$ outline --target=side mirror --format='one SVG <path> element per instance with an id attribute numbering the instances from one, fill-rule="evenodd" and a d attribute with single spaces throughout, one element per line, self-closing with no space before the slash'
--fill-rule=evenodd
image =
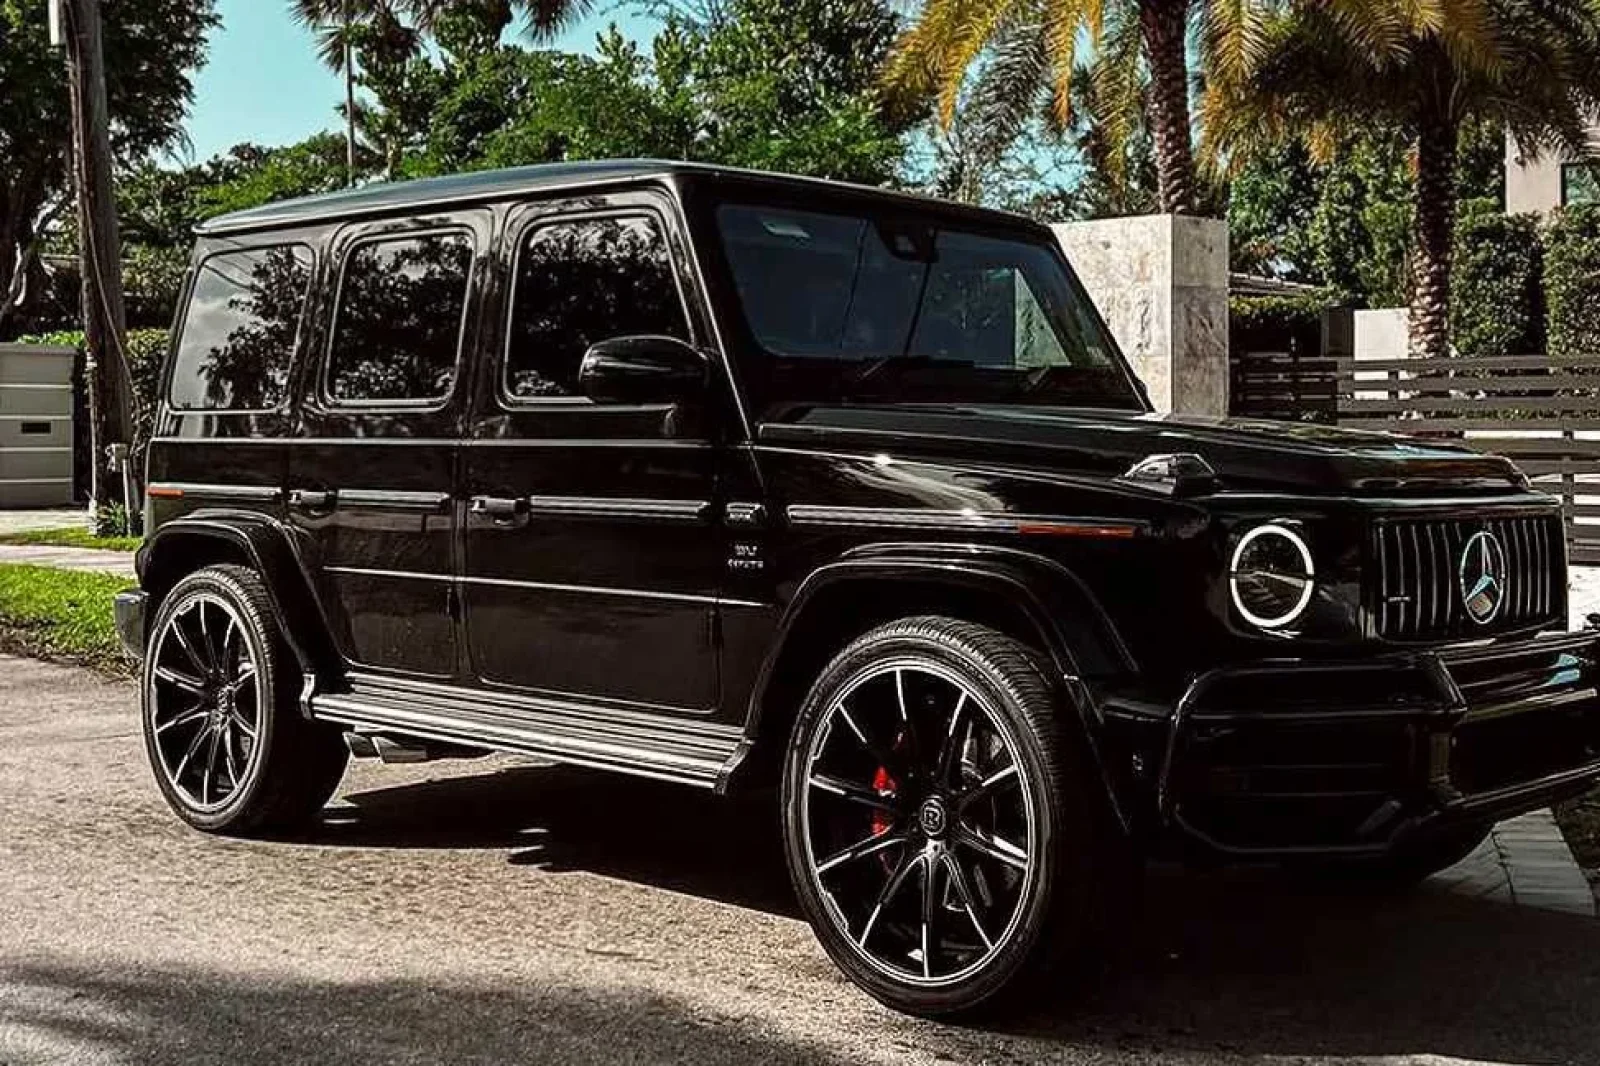
<path id="1" fill-rule="evenodd" d="M 584 395 L 599 404 L 675 404 L 700 398 L 709 386 L 709 364 L 705 355 L 690 344 L 668 336 L 639 335 L 614 338 L 598 342 L 589 348 L 580 364 L 578 383 Z"/>

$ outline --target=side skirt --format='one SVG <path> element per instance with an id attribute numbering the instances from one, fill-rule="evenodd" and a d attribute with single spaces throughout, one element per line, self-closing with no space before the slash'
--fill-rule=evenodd
<path id="1" fill-rule="evenodd" d="M 351 675 L 345 692 L 312 694 L 308 702 L 312 718 L 356 728 L 513 753 L 543 756 L 559 761 L 715 789 L 742 741 L 740 727 L 689 720 L 670 715 L 608 708 L 516 694 L 369 675 Z"/>

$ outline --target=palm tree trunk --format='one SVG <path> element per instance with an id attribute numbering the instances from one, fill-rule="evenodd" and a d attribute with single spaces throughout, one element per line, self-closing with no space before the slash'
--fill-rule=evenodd
<path id="1" fill-rule="evenodd" d="M 1441 358 L 1450 355 L 1450 292 L 1455 212 L 1455 178 L 1459 130 L 1446 116 L 1425 117 L 1418 132 L 1413 279 L 1409 330 L 1412 355 L 1425 358 Z"/>
<path id="2" fill-rule="evenodd" d="M 1160 202 L 1163 212 L 1188 214 L 1195 212 L 1196 178 L 1191 139 L 1186 32 L 1190 0 L 1142 0 L 1140 7 L 1141 30 L 1151 74 L 1149 97 L 1149 117 L 1156 159 Z"/>

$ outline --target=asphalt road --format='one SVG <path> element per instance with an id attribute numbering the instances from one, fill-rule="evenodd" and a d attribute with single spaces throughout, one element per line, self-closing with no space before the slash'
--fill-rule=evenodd
<path id="1" fill-rule="evenodd" d="M 0 657 L 0 1063 L 351 1063 L 1160 1062 L 1600 1062 L 1600 922 L 1433 894 L 1386 902 L 1337 898 L 1267 874 L 1156 874 L 1124 946 L 1097 988 L 1055 995 L 1037 1013 L 997 1030 L 911 1021 L 875 1006 L 838 977 L 792 911 L 769 807 L 587 773 L 494 760 L 393 769 L 358 765 L 320 826 L 296 843 L 214 840 L 184 828 L 161 806 L 142 759 L 132 688 L 30 661 Z"/>

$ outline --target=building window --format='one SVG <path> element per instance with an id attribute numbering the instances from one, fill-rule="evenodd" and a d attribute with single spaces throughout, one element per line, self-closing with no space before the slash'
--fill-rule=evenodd
<path id="1" fill-rule="evenodd" d="M 1587 163 L 1567 163 L 1562 166 L 1561 175 L 1561 197 L 1562 207 L 1600 204 L 1600 167 Z"/>
<path id="2" fill-rule="evenodd" d="M 311 277 L 312 253 L 304 246 L 275 246 L 216 254 L 205 259 L 198 268 L 184 320 L 169 387 L 169 404 L 179 410 L 269 411 L 279 408 L 285 399 L 294 346 Z"/>
<path id="3" fill-rule="evenodd" d="M 473 239 L 464 232 L 454 231 L 409 237 L 374 240 L 357 245 L 346 260 L 326 378 L 328 395 L 336 402 L 349 404 L 394 403 L 436 403 L 448 396 L 454 383 L 473 255 Z"/>

